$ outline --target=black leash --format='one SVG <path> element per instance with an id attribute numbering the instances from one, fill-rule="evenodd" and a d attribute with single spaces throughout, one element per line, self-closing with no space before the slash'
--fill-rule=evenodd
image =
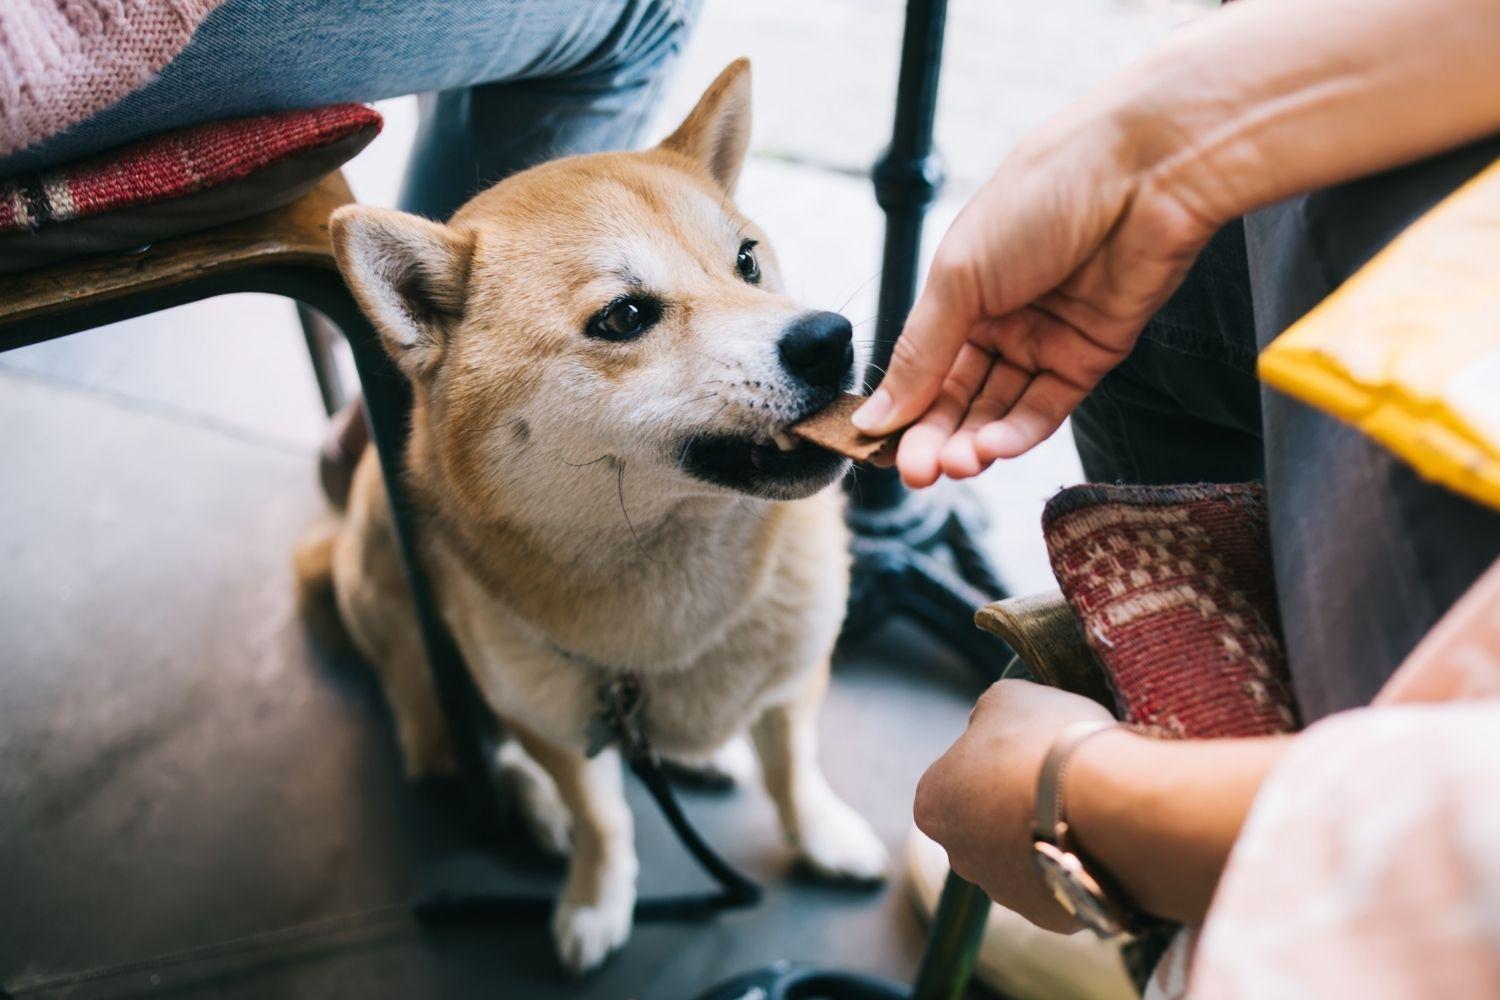
<path id="1" fill-rule="evenodd" d="M 676 835 L 703 871 L 720 884 L 721 890 L 718 894 L 659 898 L 638 901 L 635 913 L 637 920 L 658 920 L 677 919 L 757 905 L 763 897 L 762 888 L 730 864 L 709 845 L 687 818 L 664 772 L 660 757 L 650 745 L 640 724 L 640 711 L 644 704 L 644 694 L 638 674 L 623 674 L 609 681 L 604 699 L 605 713 L 623 754 L 632 771 L 642 782 Z"/>
<path id="2" fill-rule="evenodd" d="M 734 867 L 708 844 L 686 815 L 666 775 L 662 762 L 643 730 L 641 717 L 646 698 L 640 675 L 636 672 L 600 672 L 599 709 L 587 726 L 587 755 L 591 757 L 616 744 L 632 772 L 639 778 L 677 837 L 701 869 L 719 884 L 719 892 L 638 898 L 633 915 L 636 922 L 695 919 L 723 911 L 757 906 L 763 896 L 763 888 Z M 414 910 L 420 921 L 435 923 L 527 917 L 549 914 L 556 897 L 536 894 L 463 893 L 451 891 L 434 894 L 416 903 Z M 585 663 L 580 656 L 557 650 L 568 658 Z"/>

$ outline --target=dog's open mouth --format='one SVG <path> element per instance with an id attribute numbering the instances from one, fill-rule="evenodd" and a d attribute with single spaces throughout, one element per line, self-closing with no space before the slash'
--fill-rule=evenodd
<path id="1" fill-rule="evenodd" d="M 796 499 L 817 492 L 841 476 L 848 463 L 843 457 L 795 438 L 783 428 L 759 436 L 699 435 L 689 440 L 682 448 L 678 462 L 685 471 L 699 479 L 755 496 L 773 499 Z"/>

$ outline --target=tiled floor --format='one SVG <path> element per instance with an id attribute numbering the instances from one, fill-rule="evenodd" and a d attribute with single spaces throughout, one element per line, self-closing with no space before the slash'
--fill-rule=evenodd
<path id="1" fill-rule="evenodd" d="M 300 529 L 320 512 L 311 454 L 322 420 L 290 304 L 239 295 L 0 356 L 0 955 L 0 983 L 14 990 L 67 973 L 403 902 L 466 839 L 436 797 L 403 786 L 378 694 L 360 665 L 329 658 L 309 642 L 292 611 L 288 555 Z M 46 992 L 48 996 L 681 998 L 722 975 L 777 957 L 797 957 L 907 977 L 921 950 L 921 928 L 902 890 L 838 890 L 791 877 L 765 796 L 755 790 L 685 795 L 713 841 L 771 888 L 763 907 L 697 924 L 645 926 L 600 975 L 575 983 L 558 973 L 541 925 L 419 929 L 383 910 L 366 923 L 233 958 L 202 960 Z M 845 308 L 867 333 L 874 299 L 881 222 L 862 172 L 888 129 L 901 10 L 896 0 L 777 0 L 752 6 L 712 0 L 662 117 L 677 118 L 722 64 L 747 51 L 757 62 L 757 153 L 744 178 L 741 203 L 769 229 L 797 292 L 812 305 Z M 939 133 L 953 182 L 932 216 L 934 236 L 1018 134 L 1167 31 L 1188 8 L 1149 0 L 1078 0 L 1020 5 L 954 0 Z M 976 681 L 923 637 L 900 625 L 843 658 L 824 721 L 824 755 L 831 777 L 899 850 L 916 776 L 962 726 Z M 1042 498 L 1079 475 L 1065 434 L 989 475 L 979 488 L 996 522 L 988 543 L 1013 590 L 1038 590 L 1049 582 L 1035 523 Z M 390 203 L 414 120 L 411 101 L 391 101 L 386 132 L 349 170 L 362 199 Z M 686 886 L 696 879 L 647 802 L 637 809 L 647 891 Z M 519 843 L 504 850 L 511 879 L 550 881 L 556 869 Z"/>

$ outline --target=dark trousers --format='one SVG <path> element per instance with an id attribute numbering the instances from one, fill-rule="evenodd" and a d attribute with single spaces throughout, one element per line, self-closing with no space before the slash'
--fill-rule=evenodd
<path id="1" fill-rule="evenodd" d="M 1500 156 L 1499 137 L 1421 163 L 1293 199 L 1230 224 L 1214 237 L 1180 289 L 1147 327 L 1131 356 L 1106 378 L 1074 414 L 1072 432 L 1090 480 L 1147 483 L 1266 481 L 1274 563 L 1289 664 L 1305 721 L 1367 703 L 1420 639 L 1500 553 L 1500 515 L 1419 478 L 1407 464 L 1350 426 L 1258 384 L 1254 371 L 1256 354 L 1438 201 Z"/>

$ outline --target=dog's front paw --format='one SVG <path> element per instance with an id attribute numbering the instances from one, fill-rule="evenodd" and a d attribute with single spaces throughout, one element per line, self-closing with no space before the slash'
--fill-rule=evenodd
<path id="1" fill-rule="evenodd" d="M 497 755 L 497 761 L 503 777 L 515 798 L 520 814 L 534 839 L 545 851 L 558 856 L 565 856 L 570 852 L 571 830 L 571 817 L 551 776 L 513 738 L 501 742 Z"/>
<path id="2" fill-rule="evenodd" d="M 798 833 L 798 848 L 801 859 L 816 873 L 829 878 L 872 882 L 885 878 L 889 867 L 888 853 L 883 843 L 865 819 L 844 802 L 831 796 L 815 808 L 804 811 Z"/>
<path id="3" fill-rule="evenodd" d="M 553 918 L 553 934 L 560 961 L 567 970 L 576 975 L 588 973 L 601 964 L 609 954 L 624 944 L 631 931 L 635 898 L 633 892 L 615 891 L 606 893 L 603 899 L 593 903 L 575 903 L 564 900 L 559 902 Z"/>

